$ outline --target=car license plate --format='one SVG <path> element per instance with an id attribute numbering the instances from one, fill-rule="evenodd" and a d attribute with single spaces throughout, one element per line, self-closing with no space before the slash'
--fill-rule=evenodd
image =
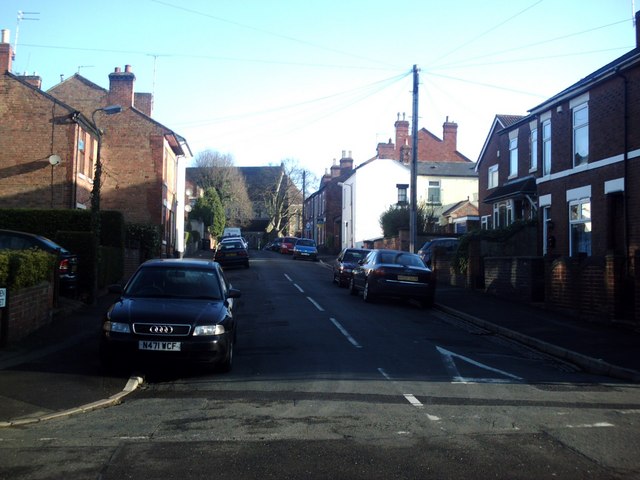
<path id="1" fill-rule="evenodd" d="M 235 253 L 227 253 L 226 256 L 231 257 L 238 255 Z"/>
<path id="2" fill-rule="evenodd" d="M 418 281 L 418 277 L 416 276 L 410 276 L 402 275 L 398 275 L 398 280 L 401 281 L 416 282 Z"/>
<path id="3" fill-rule="evenodd" d="M 139 341 L 139 350 L 167 351 L 181 351 L 181 342 L 174 342 L 152 341 Z"/>

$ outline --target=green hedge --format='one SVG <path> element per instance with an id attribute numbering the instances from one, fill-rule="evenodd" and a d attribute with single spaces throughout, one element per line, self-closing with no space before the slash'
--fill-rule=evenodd
<path id="1" fill-rule="evenodd" d="M 16 289 L 26 288 L 38 284 L 43 281 L 52 281 L 56 260 L 55 256 L 46 252 L 33 249 L 35 250 L 7 251 L 0 251 L 0 286 L 10 289 Z"/>
<path id="2" fill-rule="evenodd" d="M 124 274 L 124 245 L 127 231 L 123 215 L 116 211 L 101 211 L 101 236 L 99 253 L 95 251 L 91 226 L 91 212 L 87 210 L 10 209 L 9 209 L 0 209 L 0 228 L 29 232 L 47 237 L 78 256 L 78 293 L 81 297 L 90 294 L 93 283 L 95 262 L 98 262 L 98 284 L 100 288 L 119 281 Z M 0 281 L 8 276 L 9 266 L 4 266 L 0 260 Z"/>

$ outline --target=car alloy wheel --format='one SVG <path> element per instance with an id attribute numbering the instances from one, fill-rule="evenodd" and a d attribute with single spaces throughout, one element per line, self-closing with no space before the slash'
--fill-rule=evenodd
<path id="1" fill-rule="evenodd" d="M 370 291 L 369 281 L 366 281 L 364 286 L 363 293 L 363 299 L 365 302 L 372 303 L 374 299 L 373 300 L 373 296 Z"/>

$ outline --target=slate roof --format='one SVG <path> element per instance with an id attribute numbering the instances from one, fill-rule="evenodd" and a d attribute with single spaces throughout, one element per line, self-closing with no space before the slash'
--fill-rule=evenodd
<path id="1" fill-rule="evenodd" d="M 461 162 L 417 162 L 417 174 L 425 176 L 452 177 L 470 177 L 475 178 L 479 175 L 475 170 L 475 163 L 471 162 L 459 163 Z"/>

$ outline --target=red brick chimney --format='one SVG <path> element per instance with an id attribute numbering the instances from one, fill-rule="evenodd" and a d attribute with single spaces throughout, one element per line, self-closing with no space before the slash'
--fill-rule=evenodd
<path id="1" fill-rule="evenodd" d="M 443 126 L 443 143 L 444 141 L 446 151 L 449 153 L 455 152 L 457 149 L 457 131 L 458 127 L 457 123 L 453 122 L 449 122 L 449 118 L 446 116 L 446 120 Z"/>
<path id="2" fill-rule="evenodd" d="M 110 105 L 119 105 L 125 108 L 132 107 L 134 104 L 134 88 L 135 76 L 131 70 L 131 65 L 125 65 L 125 72 L 121 71 L 120 67 L 116 67 L 114 72 L 109 75 L 110 86 L 109 88 L 108 101 Z"/>
<path id="3" fill-rule="evenodd" d="M 341 175 L 350 171 L 353 170 L 353 159 L 350 150 L 347 155 L 346 157 L 344 150 L 343 153 L 342 158 L 341 158 L 339 163 L 340 167 L 340 175 Z"/>
<path id="4" fill-rule="evenodd" d="M 396 140 L 395 145 L 398 150 L 402 149 L 404 146 L 408 146 L 410 142 L 409 129 L 409 121 L 405 120 L 405 113 L 402 117 L 402 120 L 400 120 L 400 113 L 398 113 L 398 118 L 394 125 L 396 130 Z M 397 161 L 401 158 L 396 158 Z"/>
<path id="5" fill-rule="evenodd" d="M 341 166 L 337 165 L 335 158 L 333 161 L 333 164 L 330 169 L 330 174 L 331 178 L 334 178 L 339 176 L 340 174 L 340 167 Z M 343 152 L 343 157 L 344 155 L 344 150 Z"/>
<path id="6" fill-rule="evenodd" d="M 1 31 L 0 50 L 0 74 L 4 74 L 6 72 L 11 72 L 13 56 L 13 53 L 11 45 L 9 42 L 10 35 L 9 30 L 4 29 Z"/>

